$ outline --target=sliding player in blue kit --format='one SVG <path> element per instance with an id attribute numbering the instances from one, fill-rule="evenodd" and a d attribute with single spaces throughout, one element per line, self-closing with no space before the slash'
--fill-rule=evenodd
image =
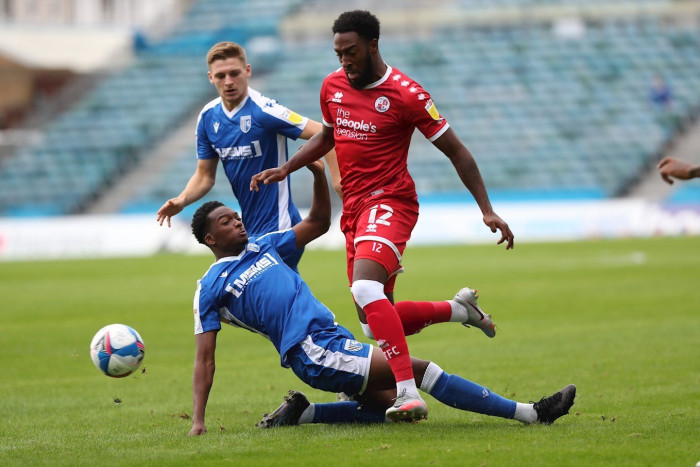
<path id="1" fill-rule="evenodd" d="M 325 404 L 309 404 L 303 394 L 295 391 L 281 407 L 263 419 L 257 426 L 268 427 L 306 423 L 379 423 L 385 421 L 385 412 L 396 396 L 396 383 L 384 352 L 391 352 L 355 340 L 351 332 L 336 323 L 334 314 L 314 297 L 304 280 L 285 264 L 285 260 L 329 229 L 331 211 L 329 191 L 322 163 L 318 161 L 308 166 L 314 175 L 313 200 L 309 215 L 290 229 L 267 234 L 250 241 L 246 229 L 237 213 L 221 203 L 214 201 L 203 204 L 192 217 L 192 231 L 197 240 L 211 249 L 216 261 L 198 282 L 194 300 L 196 351 L 193 375 L 193 424 L 189 435 L 200 435 L 206 432 L 205 410 L 214 379 L 216 340 L 222 322 L 257 333 L 270 340 L 280 355 L 282 367 L 291 369 L 304 382 L 317 389 L 356 396 L 358 400 Z M 454 408 L 531 423 L 550 423 L 567 413 L 574 402 L 576 390 L 572 384 L 536 403 L 524 404 L 506 399 L 477 384 L 444 371 L 433 362 L 411 358 L 418 387 L 439 401 Z M 408 412 L 406 421 L 414 421 Z"/>
<path id="2" fill-rule="evenodd" d="M 241 46 L 232 42 L 222 42 L 213 46 L 207 54 L 208 76 L 220 96 L 208 103 L 201 111 L 197 125 L 197 168 L 185 188 L 177 197 L 168 200 L 158 211 L 157 220 L 161 225 L 186 207 L 206 195 L 215 184 L 217 167 L 220 159 L 251 235 L 255 237 L 271 232 L 290 228 L 302 219 L 292 200 L 289 178 L 263 187 L 258 192 L 252 192 L 249 187 L 251 177 L 263 170 L 284 164 L 288 160 L 287 139 L 308 139 L 323 128 L 321 124 L 300 115 L 248 87 L 248 80 L 251 75 L 251 65 L 247 63 L 245 51 Z M 336 191 L 339 191 L 340 178 L 334 150 L 325 155 Z M 294 256 L 287 259 L 289 265 L 295 270 L 304 250 L 299 250 Z"/>

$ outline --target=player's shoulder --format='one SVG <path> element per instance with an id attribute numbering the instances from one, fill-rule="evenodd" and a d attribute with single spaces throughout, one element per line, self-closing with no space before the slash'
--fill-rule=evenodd
<path id="1" fill-rule="evenodd" d="M 252 242 L 257 245 L 260 250 L 264 252 L 270 249 L 274 250 L 278 254 L 283 255 L 291 249 L 296 250 L 296 234 L 292 228 L 291 228 L 263 234 Z"/>
<path id="2" fill-rule="evenodd" d="M 345 82 L 341 80 L 347 79 L 346 78 L 346 76 L 344 72 L 342 67 L 340 67 L 331 72 L 324 78 L 323 83 L 324 85 L 328 83 L 337 82 L 335 81 Z"/>
<path id="3" fill-rule="evenodd" d="M 341 66 L 327 75 L 323 80 L 320 93 L 322 98 L 326 100 L 330 99 L 336 94 L 342 90 L 344 91 L 346 87 L 347 79 Z"/>
<path id="4" fill-rule="evenodd" d="M 432 104 L 432 98 L 429 92 L 424 89 L 418 82 L 398 69 L 393 68 L 391 73 L 387 81 L 387 86 L 391 87 L 395 93 L 394 96 L 397 96 L 404 106 L 415 109 L 425 108 L 427 111 Z"/>
<path id="5" fill-rule="evenodd" d="M 228 275 L 228 270 L 232 267 L 232 262 L 238 258 L 231 257 L 227 258 L 222 258 L 211 264 L 200 280 L 200 282 L 203 288 L 211 288 L 219 277 L 224 278 Z"/>
<path id="6" fill-rule="evenodd" d="M 264 111 L 266 108 L 270 108 L 279 105 L 275 99 L 265 96 L 257 90 L 248 87 L 248 97 L 255 107 Z"/>
<path id="7" fill-rule="evenodd" d="M 421 85 L 414 79 L 397 68 L 392 68 L 390 73 L 386 81 L 387 86 L 391 86 L 397 90 L 402 94 L 415 94 L 420 91 L 426 92 Z"/>
<path id="8" fill-rule="evenodd" d="M 206 104 L 199 113 L 196 126 L 198 129 L 199 132 L 199 126 L 205 122 L 209 121 L 213 114 L 219 111 L 221 107 L 221 97 L 217 97 L 211 101 Z"/>
<path id="9" fill-rule="evenodd" d="M 261 245 L 264 244 L 269 244 L 273 245 L 277 242 L 287 239 L 296 237 L 295 236 L 293 229 L 289 228 L 289 229 L 280 230 L 267 233 L 256 238 L 252 243 Z"/>
<path id="10" fill-rule="evenodd" d="M 307 118 L 295 112 L 283 105 L 279 103 L 274 99 L 264 96 L 260 93 L 249 88 L 249 97 L 253 104 L 254 109 L 251 112 L 256 120 L 260 122 L 262 126 L 266 127 L 266 122 L 275 121 L 274 125 L 276 128 L 280 121 L 284 122 L 288 125 L 294 125 L 302 131 L 308 120 Z"/>
<path id="11" fill-rule="evenodd" d="M 265 96 L 259 92 L 249 87 L 248 92 L 248 96 L 252 106 L 251 113 L 255 116 L 260 117 L 264 117 L 265 114 L 274 116 L 279 118 L 287 109 L 282 105 L 278 103 L 275 99 Z"/>
<path id="12" fill-rule="evenodd" d="M 221 97 L 217 97 L 209 102 L 203 106 L 202 110 L 200 111 L 199 118 L 200 119 L 204 116 L 216 111 L 220 107 L 221 101 Z"/>

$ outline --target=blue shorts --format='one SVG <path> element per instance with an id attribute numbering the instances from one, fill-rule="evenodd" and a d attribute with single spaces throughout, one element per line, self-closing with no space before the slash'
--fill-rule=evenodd
<path id="1" fill-rule="evenodd" d="M 300 379 L 314 388 L 335 393 L 343 392 L 349 395 L 360 394 L 364 392 L 368 381 L 372 351 L 371 345 L 356 341 L 350 331 L 341 326 L 337 326 L 337 331 L 320 331 L 311 334 L 287 352 L 287 361 L 294 372 Z"/>

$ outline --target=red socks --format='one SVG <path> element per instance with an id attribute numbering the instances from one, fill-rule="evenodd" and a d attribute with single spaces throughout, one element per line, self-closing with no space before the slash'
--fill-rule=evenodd
<path id="1" fill-rule="evenodd" d="M 450 303 L 446 301 L 434 302 L 423 302 L 404 301 L 398 302 L 394 305 L 403 326 L 405 336 L 416 334 L 429 325 L 449 321 L 451 317 L 452 309 Z"/>
<path id="2" fill-rule="evenodd" d="M 397 382 L 408 380 L 414 377 L 408 349 L 401 320 L 399 316 L 389 300 L 385 299 L 374 301 L 368 304 L 363 308 L 370 328 L 376 339 L 378 347 L 384 352 Z"/>

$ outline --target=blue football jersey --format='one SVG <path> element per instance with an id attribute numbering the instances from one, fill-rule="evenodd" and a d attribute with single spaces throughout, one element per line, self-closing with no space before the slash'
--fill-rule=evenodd
<path id="1" fill-rule="evenodd" d="M 194 301 L 195 334 L 221 329 L 221 322 L 253 331 L 269 339 L 280 354 L 282 366 L 288 367 L 284 357 L 291 347 L 303 340 L 313 331 L 336 329 L 335 318 L 329 309 L 317 300 L 301 277 L 283 262 L 286 258 L 296 252 L 296 237 L 294 231 L 290 229 L 282 232 L 274 232 L 261 237 L 254 242 L 249 242 L 243 252 L 237 256 L 221 258 L 212 265 L 197 285 Z"/>
<path id="2" fill-rule="evenodd" d="M 249 189 L 251 177 L 263 170 L 283 165 L 288 160 L 287 138 L 297 140 L 309 120 L 266 97 L 248 87 L 248 94 L 240 104 L 230 112 L 221 104 L 221 98 L 214 99 L 204 107 L 199 116 L 196 133 L 197 139 L 197 158 L 202 159 L 219 158 L 242 210 L 241 215 L 247 231 L 255 236 L 290 228 L 302 219 L 292 201 L 289 178 L 279 183 L 260 186 L 258 193 Z"/>

